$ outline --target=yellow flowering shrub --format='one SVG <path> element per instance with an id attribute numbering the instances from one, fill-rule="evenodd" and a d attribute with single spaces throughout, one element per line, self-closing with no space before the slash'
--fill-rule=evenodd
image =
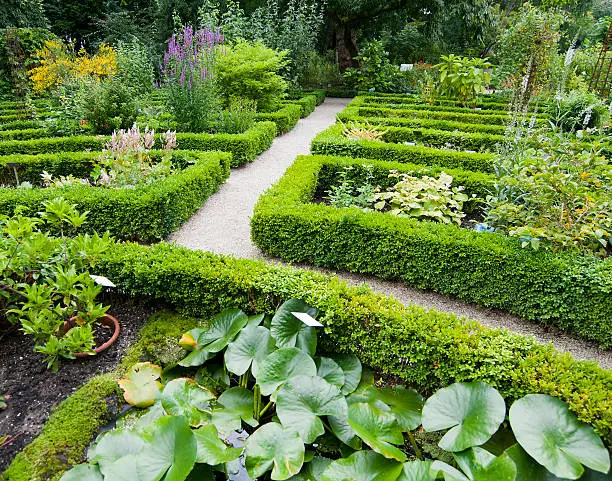
<path id="1" fill-rule="evenodd" d="M 58 40 L 48 40 L 42 49 L 38 51 L 36 55 L 39 60 L 39 65 L 28 72 L 31 80 L 34 92 L 39 93 L 58 86 L 71 79 L 90 79 L 98 81 L 114 75 L 117 71 L 117 53 L 111 46 L 101 45 L 98 52 L 91 57 L 83 48 L 76 55 L 62 42 Z"/>

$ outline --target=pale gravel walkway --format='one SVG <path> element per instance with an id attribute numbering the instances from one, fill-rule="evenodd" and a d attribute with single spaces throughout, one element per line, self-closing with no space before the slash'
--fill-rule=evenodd
<path id="1" fill-rule="evenodd" d="M 264 255 L 250 240 L 250 218 L 255 204 L 260 195 L 282 176 L 298 155 L 309 153 L 311 142 L 315 135 L 335 123 L 335 115 L 345 108 L 350 99 L 328 99 L 308 117 L 299 121 L 297 125 L 291 132 L 275 139 L 272 146 L 252 163 L 232 171 L 230 178 L 180 230 L 171 236 L 170 241 L 188 248 L 232 255 L 239 258 L 250 258 L 275 262 L 280 262 Z M 366 283 L 376 292 L 392 296 L 407 305 L 411 303 L 442 311 L 450 312 L 476 320 L 487 326 L 505 329 L 534 337 L 538 342 L 552 342 L 557 350 L 570 352 L 575 358 L 596 360 L 603 368 L 612 369 L 612 351 L 607 351 L 555 329 L 547 329 L 541 325 L 527 321 L 503 311 L 488 309 L 446 296 L 409 287 L 400 282 L 386 281 L 363 275 L 316 268 L 321 271 L 335 274 L 354 285 Z M 304 268 L 314 269 L 309 266 L 297 266 Z"/>

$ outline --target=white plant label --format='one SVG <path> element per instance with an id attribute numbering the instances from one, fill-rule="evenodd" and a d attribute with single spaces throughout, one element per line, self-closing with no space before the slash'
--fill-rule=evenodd
<path id="1" fill-rule="evenodd" d="M 116 285 L 106 277 L 105 276 L 95 275 L 91 275 L 90 273 L 90 277 L 94 280 L 95 283 L 104 287 L 116 287 Z"/>
<path id="2" fill-rule="evenodd" d="M 323 325 L 311 316 L 309 314 L 302 312 L 292 312 L 293 315 L 301 321 L 308 326 L 313 327 L 323 327 Z"/>

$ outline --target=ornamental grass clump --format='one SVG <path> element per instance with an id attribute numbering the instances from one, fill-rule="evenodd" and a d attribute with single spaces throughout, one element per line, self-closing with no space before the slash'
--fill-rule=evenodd
<path id="1" fill-rule="evenodd" d="M 162 76 L 162 87 L 167 91 L 167 107 L 174 116 L 181 130 L 192 132 L 203 132 L 212 129 L 217 121 L 220 111 L 220 102 L 219 91 L 214 71 L 217 57 L 224 52 L 218 47 L 224 43 L 224 38 L 219 29 L 204 28 L 194 31 L 193 27 L 187 26 L 180 32 L 171 37 L 160 68 Z"/>

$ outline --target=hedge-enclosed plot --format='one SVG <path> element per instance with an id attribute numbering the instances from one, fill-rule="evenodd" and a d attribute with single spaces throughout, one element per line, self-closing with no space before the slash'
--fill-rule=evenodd
<path id="1" fill-rule="evenodd" d="M 302 106 L 295 104 L 287 104 L 277 111 L 266 113 L 257 113 L 255 116 L 256 120 L 261 121 L 270 121 L 275 123 L 277 132 L 279 134 L 283 134 L 288 132 L 293 129 L 301 117 L 302 115 Z"/>
<path id="2" fill-rule="evenodd" d="M 184 168 L 158 182 L 134 188 L 110 188 L 87 186 L 74 186 L 62 188 L 0 188 L 0 214 L 12 214 L 16 206 L 24 206 L 23 215 L 34 215 L 41 210 L 43 202 L 58 197 L 63 197 L 77 206 L 79 211 L 88 211 L 86 231 L 109 232 L 116 238 L 152 242 L 164 239 L 193 214 L 205 201 L 229 176 L 231 154 L 222 152 L 173 151 L 172 156 L 173 163 Z M 35 175 L 37 167 L 48 166 L 58 175 L 64 175 L 68 172 L 87 176 L 95 159 L 93 154 L 79 153 L 72 156 L 47 156 L 42 159 L 28 157 L 21 168 L 24 178 L 40 183 L 40 171 Z M 11 170 L 4 165 L 4 176 L 10 178 Z M 153 159 L 163 154 L 152 150 L 151 155 Z"/>
<path id="3" fill-rule="evenodd" d="M 530 320 L 553 324 L 608 348 L 612 346 L 612 259 L 602 260 L 596 257 L 571 252 L 557 253 L 522 248 L 520 240 L 493 233 L 481 233 L 466 228 L 400 217 L 378 212 L 364 212 L 357 208 L 343 209 L 312 203 L 323 167 L 370 163 L 374 161 L 304 156 L 299 158 L 280 181 L 259 200 L 251 223 L 253 241 L 266 253 L 286 260 L 370 274 L 389 279 L 399 279 L 410 285 L 452 295 L 484 306 L 504 309 Z M 471 190 L 486 189 L 485 177 L 472 183 Z M 415 166 L 392 164 L 387 167 L 405 171 L 415 170 Z M 458 179 L 468 180 L 471 174 L 465 173 L 463 179 L 455 173 Z"/>
<path id="4" fill-rule="evenodd" d="M 256 122 L 252 128 L 241 134 L 176 133 L 179 148 L 183 150 L 218 151 L 230 152 L 232 156 L 232 167 L 238 166 L 254 160 L 261 153 L 269 148 L 276 135 L 276 125 L 271 122 Z M 0 142 L 0 155 L 23 154 L 42 154 L 58 152 L 101 151 L 104 147 L 109 138 L 102 136 L 72 136 L 68 137 L 46 138 L 20 141 L 19 140 Z M 156 138 L 156 145 L 159 146 L 160 137 L 159 134 Z"/>
<path id="5" fill-rule="evenodd" d="M 516 398 L 529 393 L 540 392 L 550 394 L 564 400 L 581 420 L 593 424 L 608 446 L 612 443 L 612 400 L 609 395 L 612 385 L 612 373 L 598 367 L 595 362 L 574 361 L 569 354 L 561 354 L 528 338 L 505 331 L 486 328 L 474 321 L 466 321 L 453 315 L 415 306 L 404 306 L 394 299 L 373 293 L 368 287 L 349 287 L 334 277 L 308 271 L 194 251 L 162 243 L 151 248 L 130 244 L 118 245 L 102 257 L 98 269 L 124 291 L 138 297 L 150 296 L 191 315 L 208 319 L 225 308 L 236 307 L 248 312 L 273 312 L 285 300 L 298 297 L 322 312 L 318 318 L 326 327 L 319 337 L 324 350 L 357 354 L 363 363 L 384 373 L 394 375 L 426 394 L 457 381 L 483 380 L 497 388 L 505 397 Z M 87 446 L 96 435 L 99 427 L 107 423 L 117 411 L 112 402 L 118 392 L 116 381 L 135 363 L 144 359 L 159 363 L 159 354 L 185 332 L 198 324 L 198 320 L 167 314 L 156 316 L 141 332 L 139 342 L 131 348 L 116 371 L 93 379 L 67 400 L 53 413 L 40 436 L 19 454 L 4 475 L 7 481 L 29 481 L 33 479 L 58 479 L 63 471 L 82 461 Z"/>
<path id="6" fill-rule="evenodd" d="M 337 156 L 346 156 L 356 158 L 365 158 L 397 162 L 404 162 L 469 170 L 487 172 L 493 172 L 493 165 L 494 155 L 487 153 L 474 153 L 452 150 L 384 142 L 380 141 L 357 140 L 345 138 L 342 125 L 334 125 L 316 136 L 313 140 L 311 146 L 312 153 L 317 154 Z"/>

